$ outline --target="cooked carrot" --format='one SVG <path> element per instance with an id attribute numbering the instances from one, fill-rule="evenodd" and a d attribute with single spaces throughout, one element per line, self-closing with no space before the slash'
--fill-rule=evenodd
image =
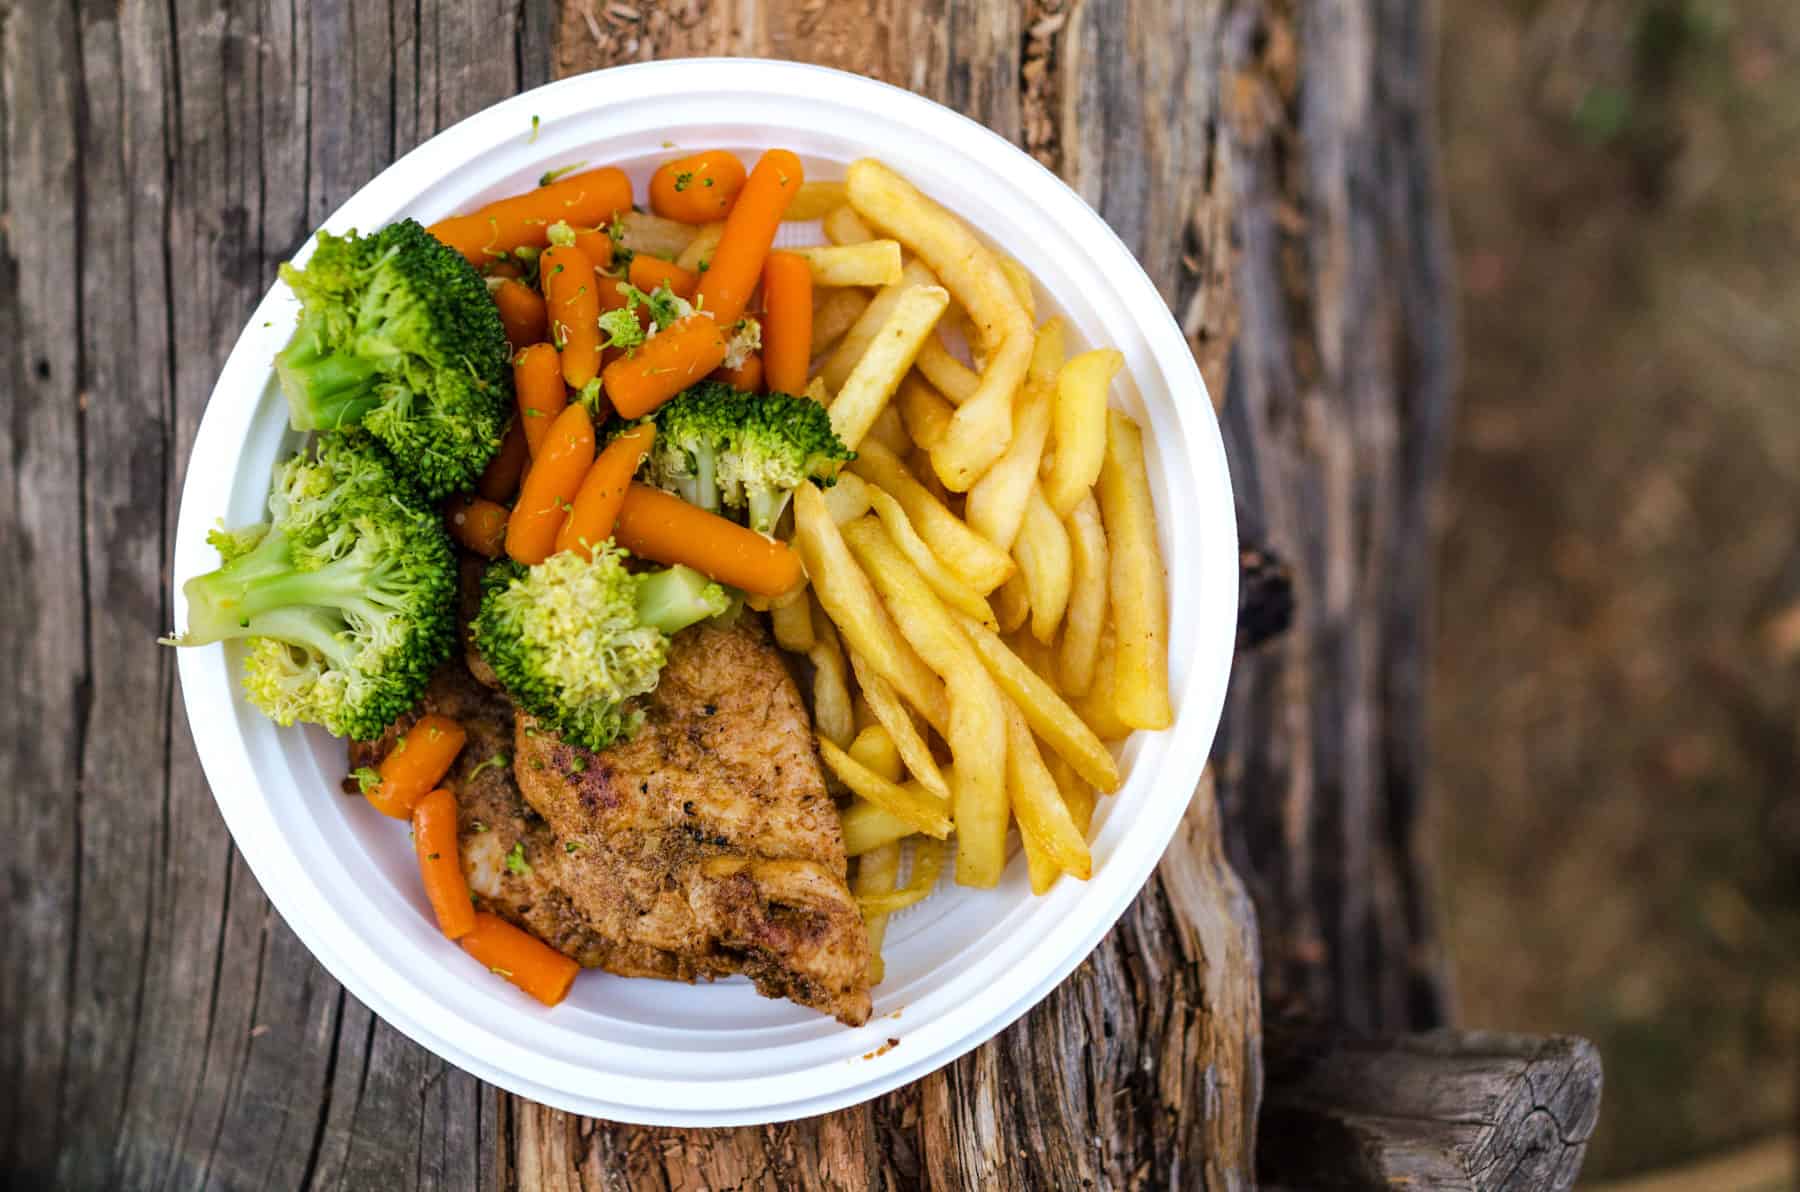
<path id="1" fill-rule="evenodd" d="M 516 495 L 529 458 L 529 447 L 522 424 L 524 420 L 516 416 L 509 426 L 498 451 L 488 464 L 478 482 L 477 490 L 483 498 L 503 504 L 510 502 Z"/>
<path id="2" fill-rule="evenodd" d="M 734 369 L 722 367 L 712 373 L 711 378 L 721 381 L 738 390 L 749 393 L 762 392 L 765 375 L 765 365 L 763 356 L 753 353 L 746 356 L 742 364 Z"/>
<path id="3" fill-rule="evenodd" d="M 694 506 L 667 492 L 634 482 L 626 495 L 613 528 L 614 541 L 637 555 L 665 564 L 686 564 L 718 581 L 757 595 L 776 596 L 791 590 L 803 578 L 799 558 L 788 546 Z"/>
<path id="4" fill-rule="evenodd" d="M 578 248 L 558 245 L 545 250 L 539 257 L 540 277 L 549 317 L 552 341 L 560 352 L 563 378 L 570 388 L 579 390 L 598 374 L 600 366 L 600 335 L 597 321 L 600 313 L 599 276 L 590 260 Z"/>
<path id="5" fill-rule="evenodd" d="M 553 554 L 554 541 L 583 478 L 594 461 L 594 428 L 586 407 L 577 403 L 567 406 L 557 418 L 527 476 L 507 526 L 506 551 L 516 561 L 532 566 Z"/>
<path id="6" fill-rule="evenodd" d="M 491 203 L 470 214 L 447 218 L 431 225 L 428 231 L 478 266 L 523 246 L 542 247 L 548 245 L 548 227 L 559 220 L 582 228 L 607 224 L 615 214 L 630 209 L 632 201 L 630 181 L 621 169 L 609 167 L 568 176 L 550 185 Z"/>
<path id="7" fill-rule="evenodd" d="M 651 209 L 659 216 L 689 224 L 700 224 L 726 217 L 745 182 L 745 168 L 736 155 L 724 150 L 710 150 L 665 163 L 653 175 L 650 186 Z"/>
<path id="8" fill-rule="evenodd" d="M 503 547 L 509 510 L 503 505 L 479 496 L 460 495 L 449 498 L 445 507 L 446 527 L 452 539 L 467 549 L 491 559 L 499 557 Z"/>
<path id="9" fill-rule="evenodd" d="M 590 547 L 603 542 L 612 536 L 615 522 L 632 478 L 654 442 L 655 425 L 646 423 L 619 435 L 599 455 L 584 477 L 573 501 L 571 509 L 555 540 L 555 551 L 573 550 L 591 559 Z"/>
<path id="10" fill-rule="evenodd" d="M 628 272 L 629 282 L 649 294 L 666 281 L 673 293 L 682 298 L 692 300 L 701 275 L 663 259 L 643 254 L 637 254 L 632 259 Z"/>
<path id="11" fill-rule="evenodd" d="M 491 913 L 475 912 L 473 929 L 458 941 L 471 956 L 494 973 L 506 979 L 547 1006 L 553 1006 L 563 1000 L 580 968 L 578 964 L 531 935 Z"/>
<path id="12" fill-rule="evenodd" d="M 605 368 L 603 386 L 615 409 L 625 418 L 639 418 L 717 368 L 723 361 L 729 349 L 720 323 L 702 312 L 677 321 L 625 357 L 617 359 Z"/>
<path id="13" fill-rule="evenodd" d="M 414 807 L 447 773 L 464 744 L 467 735 L 461 725 L 446 716 L 434 713 L 423 716 L 403 734 L 377 768 L 379 781 L 364 792 L 370 803 L 383 814 L 400 819 L 409 818 Z"/>
<path id="14" fill-rule="evenodd" d="M 530 456 L 534 458 L 556 419 L 568 403 L 561 358 L 550 343 L 535 343 L 519 352 L 514 359 L 514 384 L 518 410 L 518 423 L 522 425 Z"/>
<path id="15" fill-rule="evenodd" d="M 475 928 L 475 914 L 459 854 L 457 805 L 451 791 L 440 788 L 427 793 L 415 806 L 412 813 L 413 834 L 423 887 L 444 935 L 454 940 L 465 936 Z"/>
<path id="16" fill-rule="evenodd" d="M 726 222 L 719 244 L 696 292 L 701 308 L 712 313 L 721 327 L 728 327 L 741 317 L 761 272 L 781 219 L 805 178 L 800 160 L 790 151 L 774 148 L 764 153 L 746 182 Z"/>
<path id="17" fill-rule="evenodd" d="M 544 339 L 547 325 L 546 309 L 543 299 L 527 285 L 520 281 L 507 279 L 492 289 L 492 296 L 498 309 L 508 341 L 516 349 Z"/>
<path id="18" fill-rule="evenodd" d="M 610 269 L 613 260 L 614 246 L 612 239 L 606 228 L 602 227 L 575 230 L 574 246 L 584 254 L 597 269 Z"/>
<path id="19" fill-rule="evenodd" d="M 771 392 L 799 394 L 804 393 L 811 356 L 813 282 L 808 261 L 795 253 L 771 252 L 764 267 L 762 336 L 764 377 Z"/>

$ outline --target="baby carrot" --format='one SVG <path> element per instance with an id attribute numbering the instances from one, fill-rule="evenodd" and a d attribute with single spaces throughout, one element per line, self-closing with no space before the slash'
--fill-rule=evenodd
<path id="1" fill-rule="evenodd" d="M 578 248 L 558 245 L 545 250 L 539 257 L 540 275 L 550 322 L 552 341 L 560 351 L 563 377 L 570 388 L 579 390 L 598 374 L 600 365 L 600 335 L 597 321 L 600 313 L 599 278 L 592 263 Z"/>
<path id="2" fill-rule="evenodd" d="M 475 929 L 475 914 L 459 854 L 457 808 L 454 795 L 442 788 L 431 791 L 418 801 L 412 812 L 413 835 L 424 889 L 442 931 L 450 939 L 459 939 Z"/>
<path id="3" fill-rule="evenodd" d="M 568 403 L 561 360 L 555 348 L 550 343 L 535 343 L 523 349 L 514 358 L 514 384 L 518 407 L 518 424 L 522 425 L 530 456 L 535 458 L 553 423 Z"/>
<path id="4" fill-rule="evenodd" d="M 503 548 L 509 509 L 498 503 L 473 494 L 449 497 L 445 507 L 446 527 L 452 539 L 467 549 L 491 559 L 499 557 Z"/>
<path id="5" fill-rule="evenodd" d="M 813 288 L 810 267 L 805 259 L 793 253 L 771 252 L 764 267 L 762 336 L 764 376 L 771 392 L 798 394 L 804 392 L 811 356 Z"/>
<path id="6" fill-rule="evenodd" d="M 409 818 L 416 803 L 438 783 L 449 770 L 467 737 L 462 726 L 448 717 L 434 713 L 423 716 L 403 734 L 377 768 L 380 781 L 365 792 L 371 804 L 385 815 L 401 819 Z"/>
<path id="7" fill-rule="evenodd" d="M 543 247 L 548 244 L 548 227 L 560 220 L 576 226 L 591 227 L 607 224 L 616 213 L 631 209 L 632 198 L 629 179 L 620 169 L 609 167 L 568 176 L 548 186 L 493 202 L 469 214 L 447 218 L 431 225 L 429 231 L 477 266 L 525 246 Z"/>
<path id="8" fill-rule="evenodd" d="M 490 291 L 499 311 L 509 344 L 517 349 L 545 338 L 547 318 L 544 300 L 527 285 L 520 281 L 505 279 Z"/>
<path id="9" fill-rule="evenodd" d="M 630 284 L 647 293 L 655 291 L 666 280 L 674 294 L 685 299 L 692 300 L 701 275 L 671 262 L 645 254 L 638 254 L 633 257 L 628 272 Z"/>
<path id="10" fill-rule="evenodd" d="M 623 502 L 631 480 L 654 442 L 655 424 L 647 423 L 620 434 L 602 451 L 583 479 L 567 518 L 558 532 L 554 551 L 573 550 L 591 559 L 591 546 L 601 543 L 612 536 L 619 508 Z"/>
<path id="11" fill-rule="evenodd" d="M 765 152 L 748 178 L 728 218 L 717 249 L 696 293 L 702 309 L 711 312 L 722 328 L 738 321 L 758 280 L 781 219 L 803 181 L 803 168 L 797 156 L 781 148 Z"/>
<path id="12" fill-rule="evenodd" d="M 546 559 L 553 551 L 554 541 L 583 478 L 594 461 L 594 428 L 585 406 L 577 403 L 567 406 L 557 418 L 527 476 L 508 523 L 505 546 L 509 557 L 531 566 Z"/>
<path id="13" fill-rule="evenodd" d="M 604 227 L 575 229 L 574 246 L 584 254 L 597 269 L 605 269 L 610 267 L 613 260 L 614 246 L 610 235 Z"/>
<path id="14" fill-rule="evenodd" d="M 740 391 L 751 393 L 762 392 L 765 375 L 765 364 L 762 356 L 753 353 L 746 356 L 742 364 L 734 369 L 722 367 L 711 374 L 712 378 L 723 382 Z"/>
<path id="15" fill-rule="evenodd" d="M 643 416 L 721 365 L 729 349 L 719 321 L 703 313 L 677 321 L 637 348 L 633 354 L 613 361 L 605 370 L 603 381 L 608 398 L 621 416 L 629 419 Z"/>
<path id="16" fill-rule="evenodd" d="M 745 184 L 745 168 L 736 155 L 724 150 L 710 150 L 665 163 L 653 175 L 650 186 L 650 198 L 653 212 L 662 217 L 690 224 L 700 224 L 725 217 Z"/>
<path id="17" fill-rule="evenodd" d="M 554 1006 L 564 999 L 579 969 L 579 965 L 534 937 L 491 913 L 475 912 L 473 929 L 458 941 L 473 958 L 547 1006 Z"/>
<path id="18" fill-rule="evenodd" d="M 518 492 L 519 484 L 529 459 L 529 447 L 522 424 L 523 418 L 515 417 L 510 424 L 497 453 L 489 462 L 478 482 L 477 489 L 482 497 L 503 504 L 511 501 Z"/>
<path id="19" fill-rule="evenodd" d="M 786 545 L 696 507 L 667 492 L 633 482 L 622 504 L 612 532 L 616 542 L 635 554 L 665 564 L 685 564 L 720 582 L 754 594 L 774 597 L 790 590 L 803 579 L 799 558 Z"/>

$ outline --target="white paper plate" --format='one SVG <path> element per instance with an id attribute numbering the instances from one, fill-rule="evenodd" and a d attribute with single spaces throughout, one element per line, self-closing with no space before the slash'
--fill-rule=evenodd
<path id="1" fill-rule="evenodd" d="M 1233 500 L 1216 420 L 1188 348 L 1157 291 L 1105 223 L 1055 177 L 994 133 L 932 102 L 861 77 L 794 63 L 719 59 L 633 65 L 558 82 L 497 105 L 440 134 L 381 173 L 328 220 L 330 230 L 371 229 L 404 214 L 430 221 L 532 185 L 546 168 L 580 162 L 626 167 L 643 197 L 650 171 L 675 148 L 732 147 L 750 161 L 768 145 L 794 149 L 815 178 L 839 177 L 846 162 L 877 154 L 1022 262 L 1040 282 L 1039 308 L 1066 316 L 1074 345 L 1117 346 L 1128 365 L 1112 399 L 1144 423 L 1171 592 L 1173 730 L 1134 738 L 1124 750 L 1125 787 L 1099 804 L 1093 836 L 1095 876 L 1033 899 L 1018 855 L 996 891 L 944 890 L 890 927 L 872 1021 L 855 1030 L 788 1003 L 762 999 L 741 979 L 702 987 L 584 973 L 563 1005 L 548 1010 L 477 968 L 438 932 L 420 889 L 405 829 L 336 790 L 346 767 L 343 745 L 318 731 L 277 730 L 237 695 L 236 653 L 217 646 L 179 652 L 183 692 L 202 763 L 234 840 L 278 910 L 328 971 L 391 1025 L 456 1065 L 516 1093 L 571 1111 L 648 1125 L 727 1126 L 791 1119 L 851 1105 L 915 1079 L 987 1040 L 1047 994 L 1092 950 L 1148 878 L 1178 823 L 1212 743 L 1228 674 L 1235 627 L 1237 567 Z M 271 463 L 295 445 L 270 362 L 289 334 L 297 304 L 278 284 L 255 311 L 229 357 L 200 425 L 183 494 L 174 557 L 176 624 L 186 624 L 181 582 L 217 564 L 203 538 L 210 527 L 261 519 Z"/>

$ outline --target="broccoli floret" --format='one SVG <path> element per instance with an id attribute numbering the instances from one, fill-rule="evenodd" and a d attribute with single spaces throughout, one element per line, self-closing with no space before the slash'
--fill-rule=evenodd
<path id="1" fill-rule="evenodd" d="M 597 751 L 635 734 L 643 717 L 628 701 L 655 688 L 667 655 L 670 634 L 723 611 L 729 603 L 725 590 L 686 566 L 633 574 L 623 565 L 628 554 L 608 541 L 596 550 L 591 561 L 569 550 L 528 568 L 510 560 L 494 564 L 484 576 L 482 605 L 471 629 L 478 649 L 516 702 L 567 741 Z"/>
<path id="2" fill-rule="evenodd" d="M 607 312 L 599 317 L 599 327 L 608 336 L 605 346 L 621 348 L 630 353 L 649 339 L 675 322 L 694 313 L 695 309 L 691 303 L 675 294 L 666 280 L 649 294 L 629 282 L 616 283 L 627 305 Z M 640 306 L 646 309 L 652 321 L 648 330 L 641 324 L 637 311 Z"/>
<path id="3" fill-rule="evenodd" d="M 500 443 L 510 405 L 509 348 L 498 313 L 482 278 L 465 259 L 411 220 L 401 220 L 369 236 L 320 234 L 318 246 L 304 268 L 284 264 L 280 273 L 302 302 L 302 315 L 293 337 L 274 361 L 296 430 L 325 430 L 361 425 L 385 444 L 430 500 L 471 487 Z"/>
<path id="4" fill-rule="evenodd" d="M 640 478 L 711 512 L 727 510 L 740 514 L 750 527 L 764 534 L 772 533 L 795 488 L 804 481 L 833 484 L 840 464 L 856 458 L 832 429 L 827 409 L 811 399 L 778 393 L 751 394 L 713 380 L 694 385 L 647 416 L 657 427 L 655 443 L 640 470 Z"/>
<path id="5" fill-rule="evenodd" d="M 277 466 L 269 500 L 270 521 L 262 526 L 208 535 L 225 563 L 219 569 L 185 582 L 189 629 L 166 644 L 194 646 L 247 637 L 245 688 L 250 700 L 276 723 L 317 722 L 334 734 L 372 740 L 416 702 L 434 669 L 448 656 L 455 639 L 456 564 L 440 517 L 368 435 L 350 432 L 322 436 L 314 456 L 299 455 Z"/>

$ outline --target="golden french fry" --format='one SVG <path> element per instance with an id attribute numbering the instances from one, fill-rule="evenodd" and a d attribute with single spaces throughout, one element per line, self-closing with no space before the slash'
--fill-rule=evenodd
<path id="1" fill-rule="evenodd" d="M 867 727 L 880 723 L 861 688 L 864 681 L 863 673 L 856 670 L 856 657 L 853 652 L 850 656 L 852 672 L 857 678 L 859 689 L 853 699 L 854 723 L 859 736 Z"/>
<path id="2" fill-rule="evenodd" d="M 949 303 L 948 291 L 936 286 L 921 286 L 904 289 L 880 329 L 837 392 L 829 408 L 833 429 L 849 448 L 857 448 L 916 358 L 918 350 Z"/>
<path id="3" fill-rule="evenodd" d="M 1058 684 L 1065 695 L 1084 695 L 1091 687 L 1099 644 L 1106 617 L 1108 589 L 1108 549 L 1098 504 L 1091 492 L 1084 495 L 1065 521 L 1072 557 L 1072 581 L 1057 662 Z"/>
<path id="4" fill-rule="evenodd" d="M 1054 637 L 1069 599 L 1072 575 L 1071 551 L 1067 531 L 1038 489 L 1034 488 L 1028 502 L 1024 524 L 1012 550 L 1025 582 L 1031 609 L 1031 633 L 1041 642 L 1049 643 Z"/>
<path id="5" fill-rule="evenodd" d="M 826 236 L 833 244 L 844 245 L 859 243 L 874 239 L 874 233 L 847 202 L 826 213 L 823 217 L 823 229 Z"/>
<path id="6" fill-rule="evenodd" d="M 915 834 L 915 830 L 904 820 L 862 798 L 853 798 L 850 804 L 838 815 L 847 856 L 857 857 L 883 844 L 901 840 Z M 915 779 L 901 785 L 916 795 L 929 795 Z"/>
<path id="7" fill-rule="evenodd" d="M 1085 840 L 1090 829 L 1096 802 L 1096 793 L 1093 787 L 1082 779 L 1064 759 L 1052 752 L 1044 760 L 1056 783 L 1073 821 Z"/>
<path id="8" fill-rule="evenodd" d="M 897 455 L 909 455 L 913 446 L 898 409 L 890 402 L 882 408 L 867 433 L 867 440 L 881 445 Z"/>
<path id="9" fill-rule="evenodd" d="M 1033 894 L 1040 896 L 1048 892 L 1060 876 L 1061 871 L 1031 835 L 1021 831 L 1021 846 L 1027 862 L 1029 882 Z"/>
<path id="10" fill-rule="evenodd" d="M 973 396 L 980 386 L 980 376 L 948 351 L 937 335 L 929 338 L 921 350 L 917 362 L 918 370 L 937 387 L 953 406 L 960 405 Z"/>
<path id="11" fill-rule="evenodd" d="M 913 830 L 941 839 L 949 834 L 951 823 L 946 804 L 934 798 L 920 798 L 897 783 L 888 780 L 862 764 L 822 735 L 818 741 L 822 759 L 851 791 L 908 822 Z"/>
<path id="12" fill-rule="evenodd" d="M 714 252 L 722 236 L 725 225 L 723 221 L 715 221 L 701 225 L 692 239 L 676 259 L 676 265 L 691 271 L 702 271 L 709 266 Z"/>
<path id="13" fill-rule="evenodd" d="M 820 369 L 820 374 L 834 393 L 840 390 L 877 337 L 904 293 L 913 288 L 938 285 L 936 277 L 922 262 L 915 260 L 904 265 L 900 281 L 880 289 L 846 332 L 842 335 Z"/>
<path id="14" fill-rule="evenodd" d="M 1022 835 L 1032 840 L 1056 867 L 1084 881 L 1092 875 L 1091 857 L 1085 839 L 1073 820 L 1054 779 L 1044 763 L 1030 729 L 1020 709 L 1011 700 L 1006 701 L 1009 792 Z"/>
<path id="15" fill-rule="evenodd" d="M 1110 626 L 1103 632 L 1097 655 L 1093 681 L 1087 693 L 1078 699 L 1074 705 L 1082 721 L 1102 740 L 1116 741 L 1129 737 L 1133 727 L 1119 718 L 1116 703 L 1116 658 L 1115 636 Z"/>
<path id="16" fill-rule="evenodd" d="M 854 473 L 887 492 L 902 506 L 916 530 L 946 567 L 979 593 L 989 593 L 1017 570 L 1012 558 L 977 534 L 912 477 L 900 459 L 878 443 L 864 443 L 851 467 Z"/>
<path id="17" fill-rule="evenodd" d="M 826 506 L 824 497 L 814 485 L 803 484 L 795 491 L 795 533 L 792 546 L 799 552 L 818 602 L 855 652 L 860 653 L 933 727 L 942 730 L 949 720 L 946 695 L 941 681 L 900 634 L 868 578 L 858 566 Z"/>
<path id="18" fill-rule="evenodd" d="M 867 513 L 870 508 L 866 482 L 859 476 L 852 472 L 845 471 L 840 473 L 834 484 L 822 490 L 825 503 L 833 521 L 840 525 L 860 517 Z"/>
<path id="19" fill-rule="evenodd" d="M 990 595 L 990 605 L 997 631 L 1010 634 L 1024 624 L 1030 613 L 1030 605 L 1026 583 L 1022 575 L 1016 574 Z"/>
<path id="20" fill-rule="evenodd" d="M 1066 517 L 1098 480 L 1107 440 L 1106 419 L 1108 386 L 1123 364 L 1123 355 L 1114 349 L 1100 349 L 1076 355 L 1063 367 L 1057 378 L 1052 421 L 1053 460 L 1043 482 L 1044 496 L 1058 517 Z"/>
<path id="21" fill-rule="evenodd" d="M 1032 323 L 1036 323 L 1036 308 L 1034 279 L 1021 263 L 1011 256 L 998 254 L 998 263 L 1027 318 Z"/>
<path id="22" fill-rule="evenodd" d="M 855 737 L 846 751 L 852 759 L 890 783 L 900 784 L 905 776 L 903 762 L 892 738 L 878 722 L 858 729 Z"/>
<path id="23" fill-rule="evenodd" d="M 997 636 L 974 619 L 959 615 L 959 623 L 998 686 L 1021 710 L 1033 731 L 1048 745 L 1071 763 L 1082 777 L 1103 791 L 1112 792 L 1121 783 L 1116 763 L 1099 738 L 1057 693 L 1052 685 L 1024 662 Z"/>
<path id="24" fill-rule="evenodd" d="M 891 893 L 897 885 L 900 856 L 899 842 L 890 842 L 870 850 L 859 858 L 852 884 L 852 892 L 859 896 L 876 896 Z M 880 982 L 886 973 L 881 951 L 888 916 L 883 913 L 866 913 L 864 919 L 869 941 L 869 980 L 872 985 Z"/>
<path id="25" fill-rule="evenodd" d="M 1053 384 L 1065 363 L 1065 325 L 1059 316 L 1048 320 L 1038 328 L 1034 339 L 1032 355 L 1027 372 L 1027 380 L 1047 386 Z"/>
<path id="26" fill-rule="evenodd" d="M 947 492 L 937 477 L 928 452 L 915 444 L 905 457 L 905 467 L 914 478 L 937 503 L 956 515 L 955 505 L 958 501 L 958 495 Z"/>
<path id="27" fill-rule="evenodd" d="M 1109 575 L 1113 620 L 1117 642 L 1115 702 L 1120 720 L 1134 728 L 1163 729 L 1173 723 L 1168 687 L 1167 607 L 1166 582 L 1156 536 L 1155 517 L 1139 428 L 1121 412 L 1108 410 L 1105 453 L 1097 491 L 1110 552 Z"/>
<path id="28" fill-rule="evenodd" d="M 1030 382 L 1019 392 L 1014 415 L 1014 434 L 1005 452 L 969 491 L 964 513 L 970 527 L 1000 550 L 1011 551 L 1023 523 L 1032 492 L 1038 480 L 1039 466 L 1051 421 L 1051 395 L 1047 387 Z"/>
<path id="29" fill-rule="evenodd" d="M 914 444 L 928 451 L 940 441 L 948 430 L 955 408 L 915 370 L 903 379 L 895 396 L 893 405 L 898 409 L 908 435 Z M 927 337 L 926 348 L 932 343 L 935 337 Z"/>
<path id="30" fill-rule="evenodd" d="M 807 654 L 813 665 L 813 711 L 815 726 L 820 735 L 840 747 L 848 745 L 854 737 L 854 715 L 848 685 L 847 663 L 831 621 L 818 606 L 809 601 L 807 607 L 812 615 L 814 644 Z"/>
<path id="31" fill-rule="evenodd" d="M 955 762 L 952 808 L 957 838 L 956 880 L 966 886 L 991 887 L 998 883 L 1005 861 L 1005 839 L 1009 819 L 1005 782 L 1006 735 L 1003 697 L 970 642 L 920 575 L 878 527 L 866 519 L 845 527 L 845 540 L 864 567 L 913 648 L 945 681 L 950 714 L 944 733 Z"/>
<path id="32" fill-rule="evenodd" d="M 891 240 L 871 240 L 854 244 L 786 248 L 782 250 L 806 258 L 811 270 L 813 284 L 818 287 L 883 286 L 899 282 L 902 272 L 902 254 L 898 242 Z"/>
<path id="33" fill-rule="evenodd" d="M 890 893 L 859 896 L 858 901 L 863 913 L 891 913 L 921 901 L 934 890 L 942 870 L 945 847 L 941 841 L 920 837 L 913 842 L 912 870 L 905 887 Z"/>
<path id="34" fill-rule="evenodd" d="M 667 219 L 646 212 L 624 211 L 618 217 L 621 233 L 618 246 L 632 253 L 641 253 L 676 261 L 697 237 L 697 230 L 694 226 Z"/>
<path id="35" fill-rule="evenodd" d="M 902 507 L 888 494 L 876 486 L 869 486 L 868 491 L 872 508 L 891 539 L 945 603 L 994 627 L 992 611 L 984 598 L 945 567 L 915 530 Z"/>
<path id="36" fill-rule="evenodd" d="M 790 201 L 783 217 L 786 222 L 803 222 L 822 219 L 832 211 L 847 203 L 847 190 L 843 181 L 804 181 Z"/>
<path id="37" fill-rule="evenodd" d="M 869 296 L 857 288 L 830 290 L 818 297 L 813 312 L 811 348 L 814 355 L 821 355 L 831 349 L 856 322 L 867 308 L 870 302 Z"/>
<path id="38" fill-rule="evenodd" d="M 771 627 L 777 643 L 782 649 L 795 653 L 808 653 L 815 643 L 811 600 L 803 599 L 772 608 L 770 612 Z"/>
<path id="39" fill-rule="evenodd" d="M 1041 642 L 1026 630 L 1019 630 L 1002 639 L 1017 658 L 1055 690 L 1057 686 L 1053 650 L 1048 644 Z"/>
<path id="40" fill-rule="evenodd" d="M 846 179 L 851 203 L 867 222 L 888 232 L 928 264 L 971 317 L 986 365 L 978 390 L 958 408 L 950 433 L 931 455 L 940 478 L 951 491 L 965 492 L 1004 450 L 1011 433 L 1012 396 L 1024 376 L 1032 348 L 1032 325 L 993 253 L 964 223 L 880 162 L 865 158 L 850 165 Z"/>
<path id="41" fill-rule="evenodd" d="M 887 732 L 905 769 L 922 788 L 945 800 L 951 799 L 951 790 L 927 743 L 891 684 L 874 669 L 860 654 L 853 651 L 850 656 L 851 666 L 873 717 Z"/>

